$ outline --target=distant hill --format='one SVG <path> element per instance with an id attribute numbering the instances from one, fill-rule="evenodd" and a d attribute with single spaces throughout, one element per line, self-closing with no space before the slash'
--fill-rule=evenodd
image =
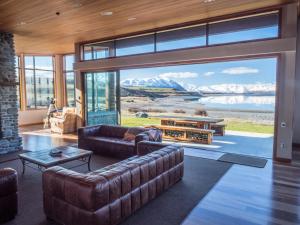
<path id="1" fill-rule="evenodd" d="M 182 87 L 179 83 L 175 81 L 170 79 L 156 78 L 148 78 L 144 79 L 128 79 L 121 81 L 121 87 L 138 87 L 157 88 L 171 88 L 176 90 L 177 91 L 186 91 L 184 87 Z"/>

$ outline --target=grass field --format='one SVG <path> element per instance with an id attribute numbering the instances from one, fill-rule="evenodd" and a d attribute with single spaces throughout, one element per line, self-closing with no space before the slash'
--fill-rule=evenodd
<path id="1" fill-rule="evenodd" d="M 274 131 L 274 126 L 268 125 L 249 123 L 251 122 L 233 121 L 226 121 L 226 130 L 241 131 L 250 132 L 261 133 L 272 134 Z M 140 126 L 155 125 L 159 125 L 160 123 L 160 118 L 142 118 L 130 117 L 122 116 L 121 124 L 125 126 Z"/>

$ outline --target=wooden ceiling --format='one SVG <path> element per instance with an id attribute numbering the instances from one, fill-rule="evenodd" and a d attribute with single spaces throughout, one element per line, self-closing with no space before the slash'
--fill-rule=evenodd
<path id="1" fill-rule="evenodd" d="M 224 15 L 287 3 L 295 1 L 293 0 L 0 0 L 0 30 L 13 32 L 15 36 L 16 53 L 37 53 L 41 54 L 58 53 L 69 53 L 74 52 L 74 43 L 89 40 L 98 39 L 146 30 L 218 16 Z M 113 14 L 109 16 L 102 16 L 103 12 L 112 12 Z"/>

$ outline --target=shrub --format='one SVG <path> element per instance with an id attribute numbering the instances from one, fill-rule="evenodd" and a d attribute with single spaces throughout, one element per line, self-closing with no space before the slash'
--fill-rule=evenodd
<path id="1" fill-rule="evenodd" d="M 176 109 L 172 112 L 177 113 L 183 113 L 183 114 L 187 112 L 181 109 Z"/>
<path id="2" fill-rule="evenodd" d="M 208 114 L 206 110 L 204 109 L 196 109 L 194 114 L 196 115 L 203 116 L 208 116 Z"/>
<path id="3" fill-rule="evenodd" d="M 132 108 L 128 108 L 128 112 L 132 113 L 136 113 L 142 111 L 141 109 L 134 107 Z"/>
<path id="4" fill-rule="evenodd" d="M 149 108 L 145 110 L 142 111 L 146 112 L 161 113 L 168 112 L 166 110 L 154 108 Z"/>

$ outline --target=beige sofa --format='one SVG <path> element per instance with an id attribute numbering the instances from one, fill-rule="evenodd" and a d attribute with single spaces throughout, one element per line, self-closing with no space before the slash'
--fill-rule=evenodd
<path id="1" fill-rule="evenodd" d="M 72 133 L 76 131 L 76 108 L 68 107 L 64 107 L 62 113 L 54 116 L 55 117 L 50 118 L 51 132 L 63 134 L 68 133 Z"/>

